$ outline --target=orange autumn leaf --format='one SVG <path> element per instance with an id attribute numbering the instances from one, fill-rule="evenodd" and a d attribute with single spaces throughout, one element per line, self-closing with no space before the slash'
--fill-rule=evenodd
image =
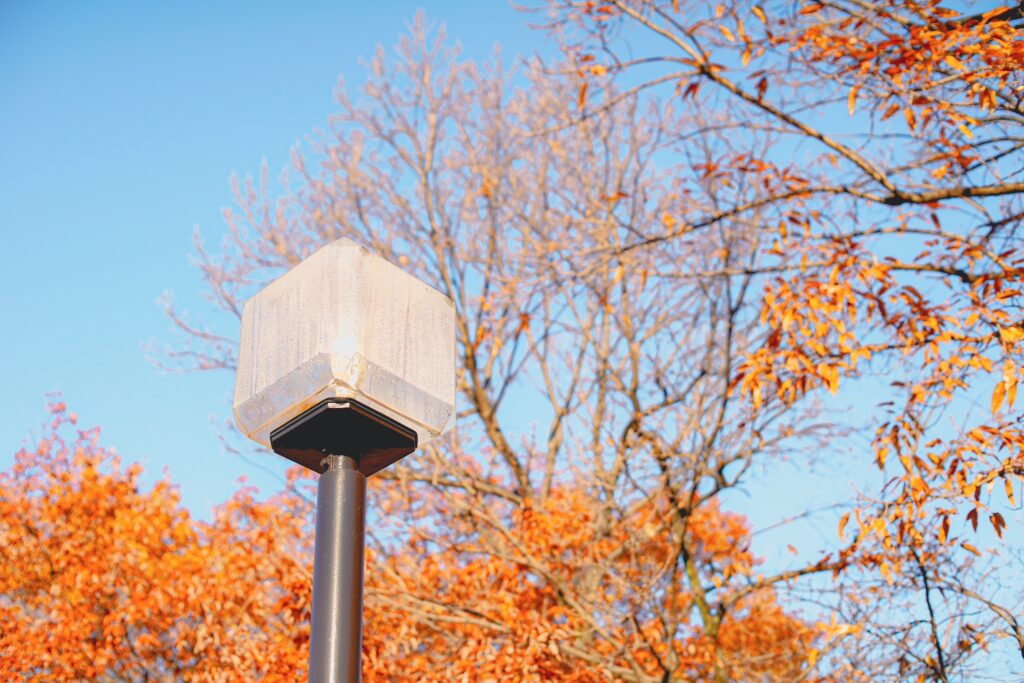
<path id="1" fill-rule="evenodd" d="M 1001 406 L 1006 395 L 1006 386 L 1004 382 L 997 382 L 991 396 L 991 412 L 996 414 Z"/>

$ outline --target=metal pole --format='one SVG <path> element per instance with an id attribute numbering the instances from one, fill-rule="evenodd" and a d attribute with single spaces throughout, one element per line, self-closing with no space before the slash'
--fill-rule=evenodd
<path id="1" fill-rule="evenodd" d="M 346 456 L 331 455 L 325 459 L 327 467 L 318 480 L 309 674 L 308 683 L 359 683 L 361 676 L 362 601 L 363 590 L 366 478 L 358 471 L 356 459 Z"/>

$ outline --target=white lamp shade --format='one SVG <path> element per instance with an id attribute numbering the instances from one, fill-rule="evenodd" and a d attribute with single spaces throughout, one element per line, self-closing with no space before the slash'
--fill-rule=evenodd
<path id="1" fill-rule="evenodd" d="M 272 431 L 326 399 L 353 399 L 415 431 L 420 446 L 442 433 L 453 420 L 455 399 L 454 305 L 448 297 L 349 239 L 342 239 L 326 245 L 247 301 L 243 309 L 234 405 L 237 424 L 247 436 L 268 447 Z"/>

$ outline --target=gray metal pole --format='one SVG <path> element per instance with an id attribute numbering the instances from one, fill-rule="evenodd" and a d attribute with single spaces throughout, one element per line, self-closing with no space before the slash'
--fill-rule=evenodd
<path id="1" fill-rule="evenodd" d="M 318 481 L 309 674 L 308 683 L 358 683 L 361 678 L 362 600 L 363 591 L 366 478 L 359 472 L 356 461 L 352 457 L 331 455 L 326 458 L 327 469 L 321 474 Z"/>

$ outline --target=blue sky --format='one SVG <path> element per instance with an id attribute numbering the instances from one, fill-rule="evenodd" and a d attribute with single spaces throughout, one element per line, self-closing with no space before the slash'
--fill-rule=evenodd
<path id="1" fill-rule="evenodd" d="M 270 489 L 274 481 L 235 457 L 224 455 L 214 425 L 229 417 L 232 378 L 226 374 L 178 375 L 161 373 L 146 360 L 144 343 L 173 341 L 172 329 L 156 300 L 168 289 L 182 307 L 203 314 L 199 276 L 189 261 L 193 229 L 199 225 L 208 243 L 216 245 L 224 228 L 220 209 L 231 204 L 230 174 L 256 174 L 264 158 L 273 173 L 287 165 L 290 149 L 328 120 L 339 75 L 356 84 L 362 81 L 361 59 L 371 57 L 376 45 L 393 46 L 422 2 L 357 3 L 182 2 L 168 3 L 34 1 L 0 4 L 0 231 L 4 248 L 0 305 L 6 320 L 0 356 L 0 468 L 9 464 L 16 449 L 39 432 L 47 392 L 61 391 L 84 425 L 102 425 L 105 441 L 130 459 L 144 462 L 152 478 L 168 467 L 188 506 L 201 517 L 230 494 L 240 474 Z M 499 42 L 508 54 L 535 51 L 544 39 L 525 25 L 528 18 L 503 3 L 433 1 L 427 17 L 445 23 L 468 57 L 488 57 Z M 266 466 L 279 472 L 285 465 L 268 456 Z"/>

